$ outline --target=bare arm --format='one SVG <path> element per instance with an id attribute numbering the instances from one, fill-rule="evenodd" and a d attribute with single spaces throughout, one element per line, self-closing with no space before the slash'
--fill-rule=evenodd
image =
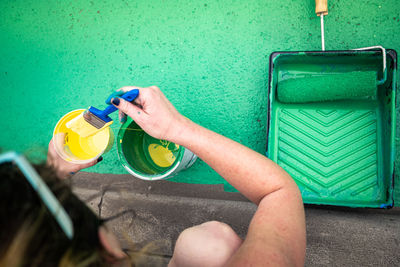
<path id="1" fill-rule="evenodd" d="M 305 222 L 303 205 L 300 193 L 294 181 L 282 168 L 264 156 L 236 142 L 202 127 L 185 118 L 177 112 L 157 87 L 141 88 L 137 103 L 140 107 L 132 105 L 122 100 L 117 107 L 129 115 L 147 132 L 154 137 L 169 140 L 190 149 L 244 195 L 259 206 L 251 222 L 247 236 L 242 245 L 230 260 L 228 266 L 245 266 L 253 264 L 261 265 L 273 265 L 300 266 L 304 264 L 305 250 Z M 127 91 L 135 87 L 126 87 L 121 90 Z"/>
<path id="2" fill-rule="evenodd" d="M 181 132 L 171 141 L 179 144 L 191 150 L 209 165 L 233 186 L 254 203 L 258 204 L 266 195 L 279 190 L 288 185 L 294 184 L 292 178 L 281 168 L 273 162 L 262 155 L 230 139 L 211 131 L 185 119 Z"/>
<path id="3" fill-rule="evenodd" d="M 238 143 L 186 120 L 181 133 L 171 140 L 190 149 L 208 164 L 232 185 L 253 202 L 259 206 L 251 222 L 247 236 L 244 242 L 227 266 L 247 266 L 252 263 L 256 264 L 287 265 L 291 266 L 304 264 L 305 246 L 305 226 L 304 211 L 301 196 L 296 184 L 288 174 L 276 164 L 264 156 Z"/>

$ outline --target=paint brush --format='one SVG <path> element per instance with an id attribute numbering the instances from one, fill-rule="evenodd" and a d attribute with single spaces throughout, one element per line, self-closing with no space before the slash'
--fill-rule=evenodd
<path id="1" fill-rule="evenodd" d="M 77 133 L 79 135 L 84 138 L 92 135 L 111 125 L 114 121 L 108 115 L 117 110 L 117 108 L 111 104 L 105 109 L 101 110 L 91 106 L 77 117 L 66 123 L 66 127 Z M 139 93 L 139 89 L 134 89 L 124 94 L 120 97 L 127 101 L 131 102 L 137 97 Z"/>

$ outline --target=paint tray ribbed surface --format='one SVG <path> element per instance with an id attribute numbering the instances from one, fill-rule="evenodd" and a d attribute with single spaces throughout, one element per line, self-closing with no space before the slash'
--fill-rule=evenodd
<path id="1" fill-rule="evenodd" d="M 383 56 L 381 51 L 337 51 L 315 52 L 274 52 L 270 57 L 267 138 L 267 156 L 276 162 L 291 175 L 299 187 L 305 203 L 357 207 L 371 207 L 380 208 L 393 206 L 393 201 L 395 142 L 395 112 L 397 57 L 394 50 L 386 50 L 386 70 L 383 71 Z"/>

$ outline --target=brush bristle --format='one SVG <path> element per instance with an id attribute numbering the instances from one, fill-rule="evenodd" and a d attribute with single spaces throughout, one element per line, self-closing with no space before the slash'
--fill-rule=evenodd
<path id="1" fill-rule="evenodd" d="M 87 122 L 93 126 L 98 129 L 100 129 L 107 123 L 93 114 L 88 110 L 87 110 L 83 113 L 83 117 L 85 120 Z"/>
<path id="2" fill-rule="evenodd" d="M 92 114 L 88 111 L 86 111 L 65 124 L 70 129 L 79 135 L 84 138 L 95 134 L 111 124 L 112 124 L 112 121 L 108 123 L 106 123 Z"/>

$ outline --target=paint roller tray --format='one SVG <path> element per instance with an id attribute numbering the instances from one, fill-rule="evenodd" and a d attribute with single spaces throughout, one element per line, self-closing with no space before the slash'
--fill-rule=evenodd
<path id="1" fill-rule="evenodd" d="M 386 50 L 386 78 L 382 69 L 382 51 L 336 51 L 314 52 L 273 52 L 270 57 L 267 138 L 267 156 L 281 166 L 293 177 L 300 189 L 305 203 L 357 207 L 371 207 L 380 208 L 393 206 L 393 190 L 395 143 L 395 111 L 397 56 L 395 50 Z M 345 75 L 350 72 L 376 72 L 377 78 L 386 81 L 381 85 L 375 85 L 375 94 L 370 96 L 359 96 L 348 99 L 299 103 L 283 103 L 278 96 L 278 90 L 283 87 L 281 83 L 288 78 L 301 79 L 305 77 L 332 75 Z M 313 96 L 324 98 L 323 94 L 330 95 L 322 81 L 319 89 L 315 89 Z M 338 90 L 345 94 L 347 88 L 339 88 Z M 302 90 L 301 84 L 296 90 Z M 302 87 L 308 86 L 306 81 Z"/>

